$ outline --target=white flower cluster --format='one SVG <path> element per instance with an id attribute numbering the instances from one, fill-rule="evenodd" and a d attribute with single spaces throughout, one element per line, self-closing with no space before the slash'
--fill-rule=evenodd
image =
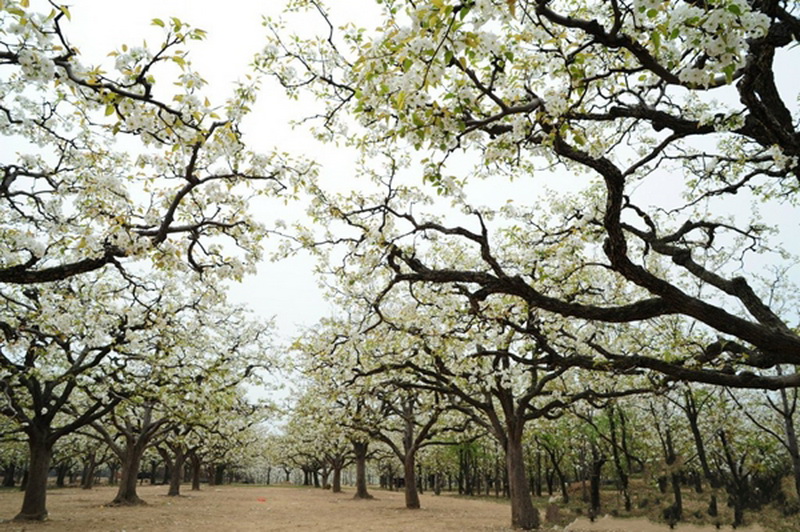
<path id="1" fill-rule="evenodd" d="M 792 168 L 796 168 L 798 165 L 798 157 L 794 156 L 787 156 L 778 145 L 774 145 L 767 150 L 774 162 L 774 163 L 782 172 Z"/>
<path id="2" fill-rule="evenodd" d="M 25 77 L 32 81 L 49 81 L 53 79 L 55 75 L 55 64 L 51 59 L 42 54 L 38 53 L 30 48 L 26 47 L 20 50 L 17 54 L 17 59 L 20 66 Z"/>
<path id="3" fill-rule="evenodd" d="M 115 68 L 119 71 L 125 73 L 133 73 L 136 69 L 137 64 L 149 61 L 152 58 L 150 52 L 146 49 L 142 47 L 132 47 L 125 52 L 117 54 L 115 61 Z"/>
<path id="4" fill-rule="evenodd" d="M 676 6 L 668 11 L 667 27 L 669 32 L 697 53 L 707 54 L 710 60 L 701 67 L 694 64 L 685 67 L 678 73 L 681 81 L 692 85 L 705 86 L 718 82 L 726 76 L 729 82 L 734 71 L 743 65 L 744 57 L 749 47 L 748 40 L 766 35 L 770 22 L 766 15 L 752 11 L 746 2 L 735 2 L 718 2 L 706 9 L 685 3 Z"/>

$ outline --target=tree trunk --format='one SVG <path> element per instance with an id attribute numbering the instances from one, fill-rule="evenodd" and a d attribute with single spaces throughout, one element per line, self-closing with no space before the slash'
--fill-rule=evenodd
<path id="1" fill-rule="evenodd" d="M 608 414 L 610 436 L 613 462 L 616 470 L 618 481 L 618 489 L 622 492 L 624 500 L 624 504 L 626 512 L 630 512 L 632 507 L 629 486 L 629 480 L 628 473 L 622 463 L 620 452 L 621 447 L 618 442 L 617 433 L 617 429 L 615 420 L 616 412 L 615 408 L 610 408 Z"/>
<path id="2" fill-rule="evenodd" d="M 678 458 L 675 452 L 673 443 L 671 430 L 667 427 L 666 432 L 666 440 L 667 450 L 666 463 L 672 470 L 670 475 L 673 492 L 674 502 L 673 506 L 668 511 L 668 515 L 666 515 L 668 522 L 673 523 L 682 520 L 682 498 L 680 486 L 680 479 L 679 472 L 674 468 Z"/>
<path id="3" fill-rule="evenodd" d="M 29 436 L 28 444 L 30 455 L 25 492 L 21 511 L 16 515 L 15 520 L 45 520 L 48 514 L 46 507 L 46 492 L 52 454 L 52 443 L 43 438 Z"/>
<path id="4" fill-rule="evenodd" d="M 160 485 L 167 485 L 171 477 L 171 472 L 170 459 L 164 457 L 163 453 L 161 458 L 164 458 L 164 471 L 163 477 Z"/>
<path id="5" fill-rule="evenodd" d="M 183 446 L 179 444 L 172 448 L 174 455 L 170 469 L 170 477 L 169 488 L 167 496 L 180 496 L 180 488 L 182 479 L 183 467 L 185 458 Z"/>
<path id="6" fill-rule="evenodd" d="M 415 452 L 412 450 L 407 450 L 404 462 L 405 488 L 405 504 L 407 509 L 420 509 L 420 501 L 417 486 Z"/>
<path id="7" fill-rule="evenodd" d="M 194 491 L 200 491 L 200 483 L 201 467 L 202 463 L 200 459 L 194 451 L 190 456 L 192 485 L 191 490 Z"/>
<path id="8" fill-rule="evenodd" d="M 517 529 L 530 530 L 539 528 L 540 523 L 538 510 L 533 505 L 526 476 L 521 431 L 509 431 L 506 447 L 506 462 L 507 466 L 512 517 L 512 527 Z"/>
<path id="9" fill-rule="evenodd" d="M 117 485 L 117 479 L 118 481 L 117 475 L 120 469 L 121 465 L 115 461 L 111 462 L 106 464 L 109 470 L 109 477 L 108 482 L 109 486 Z"/>
<path id="10" fill-rule="evenodd" d="M 367 492 L 366 467 L 366 461 L 368 449 L 368 443 L 364 442 L 352 441 L 356 462 L 356 492 L 354 496 L 355 499 L 370 499 L 374 498 Z"/>
<path id="11" fill-rule="evenodd" d="M 3 473 L 4 477 L 2 486 L 8 488 L 14 487 L 15 485 L 16 464 L 12 462 L 5 464 Z"/>
<path id="12" fill-rule="evenodd" d="M 596 445 L 592 443 L 591 448 L 592 460 L 590 472 L 590 516 L 593 520 L 599 513 L 601 506 L 601 502 L 600 491 L 602 468 L 606 461 L 606 457 L 602 454 Z"/>
<path id="13" fill-rule="evenodd" d="M 342 491 L 341 486 L 341 472 L 342 468 L 340 464 L 336 464 L 333 468 L 332 493 L 339 493 Z"/>
<path id="14" fill-rule="evenodd" d="M 60 463 L 56 468 L 56 486 L 62 489 L 65 485 L 65 479 L 70 467 L 70 463 Z"/>
<path id="15" fill-rule="evenodd" d="M 734 518 L 733 527 L 736 528 L 742 524 L 744 520 L 744 507 L 748 494 L 747 483 L 747 479 L 740 467 L 740 463 L 734 456 L 732 447 L 729 442 L 724 430 L 720 430 L 718 434 L 722 444 L 725 460 L 730 470 L 730 479 L 727 483 L 727 488 L 734 510 Z"/>
<path id="16" fill-rule="evenodd" d="M 85 465 L 81 481 L 81 489 L 90 489 L 94 486 L 94 482 L 97 463 L 96 460 L 96 452 L 93 452 L 88 455 L 87 463 Z"/>
<path id="17" fill-rule="evenodd" d="M 698 458 L 700 462 L 704 476 L 710 485 L 712 492 L 708 509 L 708 514 L 713 517 L 718 516 L 717 499 L 716 491 L 720 486 L 719 480 L 709 466 L 708 459 L 699 425 L 698 418 L 700 413 L 693 395 L 688 390 L 684 396 L 685 400 L 683 409 L 686 414 L 693 437 Z"/>
<path id="18" fill-rule="evenodd" d="M 322 467 L 322 469 L 319 474 L 320 478 L 320 484 L 322 484 L 322 489 L 327 490 L 331 489 L 331 483 L 327 481 L 331 478 L 331 471 L 327 465 Z"/>
<path id="19" fill-rule="evenodd" d="M 138 474 L 140 470 L 141 459 L 144 452 L 144 448 L 136 445 L 133 441 L 126 442 L 124 454 L 121 458 L 121 476 L 117 493 L 111 504 L 114 505 L 137 505 L 145 503 L 139 497 L 137 493 Z"/>
<path id="20" fill-rule="evenodd" d="M 217 464 L 215 467 L 214 480 L 215 478 L 215 485 L 222 485 L 224 481 L 225 464 Z M 289 480 L 289 474 L 287 471 L 287 483 Z"/>
<path id="21" fill-rule="evenodd" d="M 784 410 L 780 411 L 784 421 L 784 427 L 786 439 L 786 444 L 792 463 L 792 468 L 794 476 L 794 483 L 797 496 L 800 497 L 800 447 L 795 429 L 793 415 L 795 405 L 790 405 L 788 395 L 785 389 L 779 390 L 783 409 Z M 783 374 L 779 366 L 778 373 Z"/>

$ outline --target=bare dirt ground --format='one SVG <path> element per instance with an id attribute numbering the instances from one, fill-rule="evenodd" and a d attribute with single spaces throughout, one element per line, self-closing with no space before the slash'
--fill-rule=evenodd
<path id="1" fill-rule="evenodd" d="M 148 505 L 135 507 L 107 507 L 103 505 L 114 497 L 115 488 L 101 487 L 86 491 L 75 488 L 55 489 L 48 492 L 49 519 L 42 523 L 0 522 L 0 531 L 52 532 L 137 531 L 184 532 L 320 530 L 333 531 L 509 531 L 510 511 L 507 503 L 445 496 L 421 495 L 422 510 L 404 509 L 403 493 L 374 491 L 375 499 L 366 501 L 352 499 L 352 489 L 339 494 L 312 488 L 237 486 L 206 487 L 200 492 L 185 491 L 185 495 L 177 498 L 165 497 L 166 486 L 142 486 L 138 492 Z M 560 529 L 575 532 L 669 532 L 669 527 L 640 520 L 603 518 L 593 523 L 581 518 Z M 22 495 L 18 490 L 0 492 L 0 518 L 8 520 L 17 513 L 21 505 Z M 681 532 L 716 532 L 715 528 L 683 525 L 673 529 Z M 761 527 L 738 528 L 737 532 L 765 532 Z M 553 530 L 552 525 L 544 525 L 543 530 Z"/>

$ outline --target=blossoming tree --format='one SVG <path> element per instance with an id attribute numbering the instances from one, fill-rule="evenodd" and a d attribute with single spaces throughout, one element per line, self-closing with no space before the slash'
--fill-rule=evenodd
<path id="1" fill-rule="evenodd" d="M 152 21 L 164 29 L 164 40 L 156 47 L 123 44 L 113 52 L 114 68 L 89 64 L 68 38 L 64 23 L 71 15 L 67 7 L 53 4 L 50 13 L 35 13 L 26 0 L 3 2 L 0 12 L 3 31 L 0 41 L 0 95 L 0 133 L 6 140 L 0 166 L 0 234 L 3 244 L 0 254 L 0 282 L 4 284 L 28 284 L 52 281 L 145 257 L 157 268 L 179 267 L 181 261 L 197 271 L 213 271 L 238 279 L 260 257 L 261 226 L 247 212 L 248 197 L 274 194 L 288 187 L 290 171 L 277 155 L 262 155 L 245 149 L 239 125 L 254 98 L 257 83 L 238 85 L 224 105 L 214 104 L 201 94 L 206 81 L 192 69 L 184 47 L 206 34 L 176 18 Z"/>
<path id="2" fill-rule="evenodd" d="M 780 63 L 793 61 L 800 29 L 795 2 L 752 3 L 735 0 L 703 3 L 636 1 L 484 1 L 385 2 L 382 23 L 372 32 L 350 27 L 320 37 L 313 47 L 306 41 L 292 42 L 280 26 L 258 63 L 294 92 L 308 88 L 320 99 L 325 121 L 320 136 L 348 140 L 371 158 L 383 153 L 416 152 L 425 180 L 468 212 L 479 211 L 468 187 L 479 178 L 515 177 L 514 203 L 490 211 L 507 215 L 502 223 L 489 223 L 489 214 L 468 224 L 437 222 L 411 206 L 395 211 L 374 202 L 376 218 L 394 218 L 395 228 L 379 220 L 362 241 L 383 249 L 395 272 L 394 283 L 439 283 L 458 287 L 473 305 L 507 294 L 545 312 L 600 324 L 628 324 L 630 329 L 655 325 L 671 316 L 682 316 L 695 335 L 692 347 L 673 358 L 654 353 L 619 352 L 596 337 L 597 352 L 619 367 L 635 365 L 656 369 L 677 378 L 732 386 L 773 388 L 798 385 L 800 376 L 762 372 L 763 368 L 800 361 L 800 339 L 789 324 L 793 316 L 771 306 L 761 273 L 764 264 L 792 264 L 781 245 L 783 221 L 792 218 L 800 172 L 795 87 L 780 76 Z M 475 260 L 443 261 L 427 252 L 423 242 L 432 237 L 465 245 Z M 537 202 L 535 183 L 552 179 L 583 191 L 571 197 L 555 192 Z M 571 294 L 550 295 L 554 284 L 581 276 Z M 498 247 L 498 240 L 512 238 L 528 252 L 524 257 Z M 751 206 L 763 204 L 770 214 L 783 213 L 771 227 Z M 309 1 L 319 12 L 326 13 L 320 2 Z"/>

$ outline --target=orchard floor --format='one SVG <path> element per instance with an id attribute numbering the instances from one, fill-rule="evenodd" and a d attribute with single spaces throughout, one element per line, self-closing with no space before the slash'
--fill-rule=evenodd
<path id="1" fill-rule="evenodd" d="M 396 492 L 374 491 L 375 499 L 367 501 L 352 499 L 352 489 L 339 494 L 312 488 L 239 486 L 206 487 L 198 492 L 185 491 L 185 495 L 177 498 L 165 497 L 165 486 L 142 486 L 138 492 L 148 505 L 135 507 L 107 507 L 103 505 L 113 498 L 115 488 L 99 487 L 89 491 L 73 488 L 53 489 L 48 492 L 49 519 L 41 523 L 0 522 L 0 531 L 53 532 L 124 532 L 142 531 L 175 532 L 231 532 L 300 530 L 305 531 L 507 531 L 511 512 L 507 503 L 446 496 L 422 495 L 422 510 L 412 511 L 404 509 L 403 494 Z M 639 520 L 626 520 L 606 518 L 593 523 L 584 520 L 574 521 L 564 529 L 573 532 L 669 532 L 668 527 Z M 0 494 L 0 518 L 8 519 L 18 512 L 23 496 L 18 490 L 2 490 Z M 718 530 L 712 527 L 702 528 L 688 525 L 674 529 L 680 532 L 713 532 Z M 741 528 L 736 532 L 763 532 L 763 527 Z M 552 530 L 551 525 L 544 525 L 543 530 Z"/>

